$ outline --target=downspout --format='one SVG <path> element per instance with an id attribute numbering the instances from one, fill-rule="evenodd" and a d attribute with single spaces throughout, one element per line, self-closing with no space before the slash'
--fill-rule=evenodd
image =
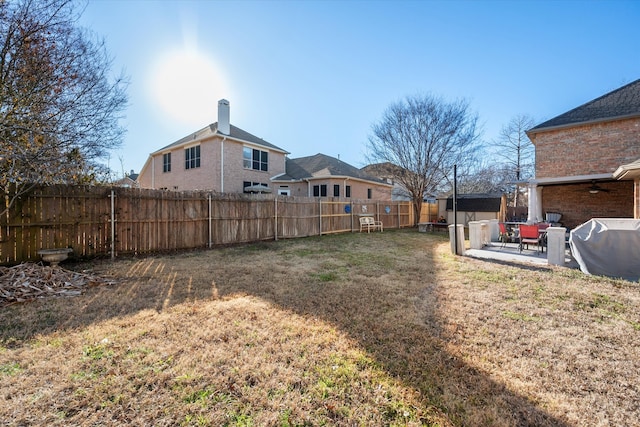
<path id="1" fill-rule="evenodd" d="M 152 160 L 151 169 L 151 174 L 152 172 L 151 181 L 151 188 L 155 189 L 155 157 L 153 156 L 151 156 L 151 162 Z"/>
<path id="2" fill-rule="evenodd" d="M 227 137 L 225 136 L 224 136 L 221 142 L 221 149 L 220 166 L 221 170 L 220 183 L 221 187 L 220 192 L 224 192 L 224 143 Z"/>
<path id="3" fill-rule="evenodd" d="M 307 191 L 308 194 L 307 197 L 312 197 L 311 194 L 311 187 L 309 179 L 304 179 L 304 181 L 306 181 L 308 186 Z"/>

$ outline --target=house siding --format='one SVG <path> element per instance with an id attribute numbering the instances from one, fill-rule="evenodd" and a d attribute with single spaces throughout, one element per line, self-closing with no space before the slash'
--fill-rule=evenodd
<path id="1" fill-rule="evenodd" d="M 640 159 L 640 118 L 631 119 L 576 126 L 571 128 L 545 131 L 530 135 L 536 151 L 536 178 L 547 178 L 612 173 L 621 165 Z"/>
<path id="2" fill-rule="evenodd" d="M 586 183 L 566 185 L 555 185 L 545 186 L 542 193 L 543 203 L 543 212 L 558 212 L 562 214 L 560 222 L 564 227 L 573 228 L 592 218 L 634 218 L 634 198 L 630 196 L 634 193 L 634 181 L 620 181 L 615 182 L 598 183 L 599 187 L 610 191 L 593 194 L 589 192 L 590 183 Z"/>

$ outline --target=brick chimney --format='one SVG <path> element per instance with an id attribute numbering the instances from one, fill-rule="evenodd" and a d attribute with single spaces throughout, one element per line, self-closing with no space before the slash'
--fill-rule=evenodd
<path id="1" fill-rule="evenodd" d="M 226 135 L 230 135 L 230 112 L 229 101 L 225 99 L 221 99 L 218 103 L 218 131 Z"/>

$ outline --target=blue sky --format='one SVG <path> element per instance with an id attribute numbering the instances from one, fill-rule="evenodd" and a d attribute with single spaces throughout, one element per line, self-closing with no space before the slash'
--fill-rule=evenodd
<path id="1" fill-rule="evenodd" d="M 122 148 L 113 154 L 109 165 L 118 172 L 141 169 L 149 154 L 217 120 L 217 100 L 230 100 L 231 123 L 290 152 L 292 158 L 324 153 L 359 167 L 366 165 L 366 146 L 372 124 L 380 119 L 387 106 L 411 94 L 433 94 L 452 101 L 464 97 L 479 116 L 484 141 L 495 141 L 502 126 L 517 114 L 528 114 L 540 123 L 640 77 L 640 1 L 208 1 L 90 0 L 79 23 L 103 37 L 114 60 L 114 71 L 123 71 L 130 77 L 129 103 L 124 124 L 128 131 Z"/>

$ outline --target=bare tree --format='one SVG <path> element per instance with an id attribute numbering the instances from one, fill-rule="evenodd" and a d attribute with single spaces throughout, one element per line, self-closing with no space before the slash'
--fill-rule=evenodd
<path id="1" fill-rule="evenodd" d="M 127 83 L 124 76 L 111 76 L 110 71 L 112 62 L 102 42 L 86 30 L 75 26 L 79 17 L 74 0 L 19 0 L 0 2 L 0 187 L 5 195 L 4 210 L 8 209 L 18 197 L 38 184 L 71 183 L 92 183 L 105 171 L 98 161 L 121 144 L 124 131 L 118 122 L 127 103 L 126 90 Z"/>
<path id="2" fill-rule="evenodd" d="M 469 103 L 463 100 L 448 103 L 442 98 L 430 95 L 411 96 L 388 107 L 380 121 L 372 126 L 372 135 L 368 138 L 369 160 L 373 162 L 388 162 L 400 167 L 404 172 L 395 178 L 405 188 L 413 203 L 415 224 L 419 221 L 423 199 L 426 194 L 436 194 L 451 183 L 454 165 L 463 163 L 475 154 L 477 138 L 477 115 L 470 112 Z"/>
<path id="3" fill-rule="evenodd" d="M 502 194 L 507 192 L 511 184 L 510 170 L 503 164 L 495 163 L 489 163 L 485 160 L 478 160 L 478 164 L 473 167 L 469 170 L 458 175 L 458 192 L 462 194 L 477 193 L 485 193 L 489 194 L 498 193 Z"/>
<path id="4" fill-rule="evenodd" d="M 522 114 L 514 117 L 510 120 L 508 124 L 502 127 L 498 140 L 493 143 L 497 156 L 502 159 L 508 170 L 512 183 L 510 187 L 513 192 L 513 202 L 514 206 L 518 206 L 520 198 L 518 188 L 513 183 L 522 181 L 532 176 L 534 171 L 534 160 L 535 152 L 534 147 L 526 134 L 527 130 L 533 127 L 535 123 L 533 118 L 527 115 Z"/>

